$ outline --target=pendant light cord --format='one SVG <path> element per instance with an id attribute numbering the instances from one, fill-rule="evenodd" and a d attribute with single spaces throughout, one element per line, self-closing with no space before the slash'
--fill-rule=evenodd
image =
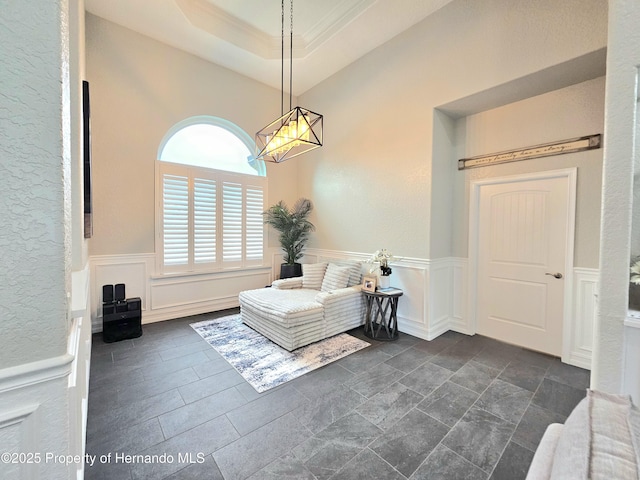
<path id="1" fill-rule="evenodd" d="M 281 5 L 281 116 L 284 115 L 284 0 L 282 0 Z"/>
<path id="2" fill-rule="evenodd" d="M 292 65 L 293 53 L 292 55 L 293 47 L 293 0 L 290 0 L 290 73 L 290 80 L 289 111 L 291 111 L 292 107 Z"/>

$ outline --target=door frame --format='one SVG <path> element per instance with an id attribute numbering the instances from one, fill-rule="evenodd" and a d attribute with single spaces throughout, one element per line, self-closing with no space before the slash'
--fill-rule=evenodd
<path id="1" fill-rule="evenodd" d="M 563 169 L 513 175 L 471 181 L 469 191 L 470 197 L 468 245 L 469 268 L 468 273 L 467 310 L 469 317 L 468 325 L 473 335 L 477 332 L 477 305 L 479 240 L 480 195 L 482 187 L 490 185 L 516 183 L 539 180 L 562 178 L 566 181 L 568 196 L 568 209 L 566 224 L 568 228 L 566 242 L 566 255 L 564 269 L 564 285 L 562 331 L 562 361 L 568 360 L 571 352 L 571 322 L 573 314 L 573 281 L 576 208 L 577 180 L 577 167 Z"/>

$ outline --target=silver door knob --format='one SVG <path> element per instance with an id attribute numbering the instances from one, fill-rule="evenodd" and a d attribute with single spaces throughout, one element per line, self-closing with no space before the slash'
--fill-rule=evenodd
<path id="1" fill-rule="evenodd" d="M 550 273 L 548 272 L 544 274 L 547 275 L 555 277 L 553 278 L 559 279 L 563 278 L 563 275 L 560 273 Z"/>

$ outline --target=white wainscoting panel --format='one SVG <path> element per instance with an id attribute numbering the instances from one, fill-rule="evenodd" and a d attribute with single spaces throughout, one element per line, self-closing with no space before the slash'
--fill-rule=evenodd
<path id="1" fill-rule="evenodd" d="M 451 329 L 451 323 L 453 307 L 452 296 L 452 264 L 449 258 L 430 260 L 429 275 L 429 325 L 429 334 L 426 340 L 431 340 Z"/>
<path id="2" fill-rule="evenodd" d="M 449 330 L 451 326 L 453 303 L 452 299 L 457 297 L 451 293 L 452 289 L 453 268 L 457 263 L 448 258 L 433 260 L 402 257 L 390 263 L 393 271 L 390 281 L 391 286 L 399 288 L 404 292 L 398 303 L 398 325 L 400 331 L 427 340 L 431 340 Z M 304 262 L 326 261 L 330 259 L 351 259 L 365 262 L 370 258 L 371 253 L 336 251 L 309 248 L 305 255 Z"/>
<path id="3" fill-rule="evenodd" d="M 261 288 L 271 283 L 271 267 L 251 269 L 200 275 L 154 278 L 150 280 L 150 309 L 143 314 L 143 323 L 150 323 L 175 318 L 231 308 L 239 306 L 238 295 L 242 290 Z"/>
<path id="4" fill-rule="evenodd" d="M 143 322 L 145 318 L 145 313 L 148 309 L 150 294 L 149 278 L 153 274 L 155 266 L 155 254 L 135 254 L 131 255 L 114 255 L 94 256 L 90 257 L 92 294 L 91 300 L 92 323 L 94 332 L 102 330 L 102 285 L 125 283 L 126 298 L 140 297 L 142 302 Z"/>
<path id="5" fill-rule="evenodd" d="M 91 270 L 91 312 L 93 332 L 100 332 L 102 328 L 102 285 L 124 283 L 126 287 L 126 298 L 140 297 L 142 304 L 142 323 L 145 324 L 236 307 L 239 305 L 238 293 L 243 290 L 263 287 L 270 284 L 272 279 L 272 267 L 265 267 L 188 275 L 155 275 L 155 254 L 133 254 L 125 255 L 92 256 L 90 260 Z"/>
<path id="6" fill-rule="evenodd" d="M 92 331 L 89 312 L 88 300 L 85 309 L 85 315 L 75 319 L 69 336 L 68 353 L 73 357 L 70 374 L 68 378 L 69 404 L 69 451 L 70 455 L 84 457 L 85 451 L 86 432 L 88 408 L 88 399 L 90 364 L 92 341 Z M 77 465 L 77 478 L 84 478 L 84 462 Z"/>
<path id="7" fill-rule="evenodd" d="M 10 480 L 33 480 L 41 478 L 52 478 L 61 479 L 76 478 L 84 465 L 72 463 L 68 465 L 45 460 L 47 454 L 55 456 L 81 455 L 83 448 L 83 433 L 80 424 L 84 419 L 78 417 L 78 411 L 74 406 L 80 394 L 78 387 L 84 383 L 82 378 L 71 379 L 70 376 L 79 373 L 72 367 L 76 357 L 68 352 L 59 356 L 21 365 L 0 369 L 0 452 L 32 454 L 41 454 L 41 463 L 32 463 L 20 462 L 19 464 L 0 462 L 0 478 Z M 90 336 L 89 329 L 82 331 L 77 320 L 69 337 L 68 351 L 78 351 L 77 346 Z"/>
<path id="8" fill-rule="evenodd" d="M 475 333 L 471 327 L 469 317 L 467 314 L 467 305 L 468 297 L 467 292 L 468 270 L 468 262 L 466 258 L 454 258 L 449 259 L 451 263 L 452 279 L 451 285 L 452 291 L 451 330 L 464 334 L 471 335 Z"/>
<path id="9" fill-rule="evenodd" d="M 427 298 L 428 290 L 427 291 L 429 273 L 427 264 L 406 260 L 393 265 L 393 271 L 390 282 L 391 286 L 399 288 L 404 292 L 398 303 L 398 326 L 400 331 L 425 339 L 429 336 L 429 306 Z"/>
<path id="10" fill-rule="evenodd" d="M 8 452 L 15 453 L 34 453 L 39 452 L 37 439 L 38 435 L 36 413 L 40 404 L 30 403 L 21 407 L 0 411 L 0 445 L 2 445 L 2 453 Z M 38 465 L 34 462 L 30 463 L 24 462 L 7 463 L 0 462 L 0 478 L 7 479 L 38 479 Z"/>
<path id="11" fill-rule="evenodd" d="M 592 348 L 597 306 L 597 292 L 599 273 L 598 269 L 575 267 L 573 273 L 573 303 L 570 317 L 563 334 L 567 337 L 568 345 L 568 354 L 563 356 L 563 361 L 572 365 L 591 370 Z"/>

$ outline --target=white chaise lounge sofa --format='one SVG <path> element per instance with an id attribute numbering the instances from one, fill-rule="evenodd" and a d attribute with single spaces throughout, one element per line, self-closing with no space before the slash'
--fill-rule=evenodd
<path id="1" fill-rule="evenodd" d="M 290 351 L 360 326 L 364 320 L 364 302 L 361 290 L 362 266 L 361 262 L 351 261 L 337 261 L 328 263 L 303 264 L 303 276 L 275 281 L 271 287 L 240 292 L 241 321 L 282 347 Z"/>

